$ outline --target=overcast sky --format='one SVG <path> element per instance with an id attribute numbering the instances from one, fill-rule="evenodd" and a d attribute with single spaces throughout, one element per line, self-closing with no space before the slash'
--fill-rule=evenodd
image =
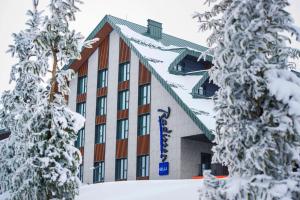
<path id="1" fill-rule="evenodd" d="M 203 4 L 204 0 L 83 0 L 84 4 L 80 6 L 81 11 L 77 16 L 77 20 L 71 26 L 84 35 L 87 36 L 107 13 L 117 17 L 123 18 L 136 23 L 146 26 L 146 20 L 149 18 L 163 23 L 163 32 L 206 46 L 206 42 L 207 34 L 198 32 L 198 25 L 196 21 L 192 19 L 192 14 L 196 11 L 203 11 L 207 8 Z M 10 69 L 14 62 L 10 55 L 5 53 L 9 44 L 12 44 L 11 34 L 14 32 L 18 32 L 24 27 L 24 23 L 26 19 L 25 15 L 26 11 L 31 7 L 32 0 L 1 0 L 0 13 L 0 93 L 3 91 L 12 87 L 8 84 Z M 300 0 L 291 0 L 292 5 L 289 10 L 294 18 L 297 26 L 300 26 Z M 41 8 L 50 0 L 40 0 L 41 4 Z M 295 43 L 292 45 L 300 48 L 300 44 Z"/>

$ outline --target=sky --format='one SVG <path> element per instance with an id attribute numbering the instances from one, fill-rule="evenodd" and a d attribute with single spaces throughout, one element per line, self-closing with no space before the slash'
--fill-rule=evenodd
<path id="1" fill-rule="evenodd" d="M 206 11 L 207 7 L 203 4 L 205 0 L 83 0 L 84 4 L 80 6 L 81 12 L 77 14 L 77 19 L 71 25 L 75 30 L 81 32 L 86 38 L 106 14 L 110 14 L 117 17 L 123 18 L 138 24 L 146 26 L 148 18 L 161 22 L 163 25 L 163 32 L 206 46 L 206 40 L 208 33 L 199 32 L 198 30 L 199 24 L 192 17 L 193 13 Z M 10 54 L 6 53 L 9 44 L 12 44 L 12 40 L 11 33 L 18 32 L 25 27 L 26 16 L 25 15 L 27 10 L 31 8 L 32 0 L 1 0 L 0 13 L 0 93 L 7 89 L 11 89 L 14 85 L 9 85 L 9 79 L 11 66 L 15 63 L 15 60 L 11 58 Z M 300 26 L 300 0 L 290 0 L 291 4 L 288 10 L 292 15 L 297 26 Z M 50 0 L 40 0 L 40 8 L 44 8 L 49 1 Z M 291 45 L 300 48 L 300 43 L 294 43 Z"/>

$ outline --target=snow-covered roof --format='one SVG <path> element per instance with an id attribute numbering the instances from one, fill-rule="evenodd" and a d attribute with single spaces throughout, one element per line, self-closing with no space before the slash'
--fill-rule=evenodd
<path id="1" fill-rule="evenodd" d="M 108 15 L 103 18 L 103 19 L 88 37 L 87 40 L 93 39 L 106 23 L 110 24 L 114 30 L 118 32 L 120 36 L 129 47 L 134 51 L 141 61 L 146 67 L 157 79 L 173 97 L 199 127 L 209 139 L 213 138 L 211 131 L 215 129 L 214 109 L 213 100 L 206 98 L 193 98 L 192 94 L 192 90 L 199 82 L 203 76 L 201 73 L 178 75 L 171 73 L 170 72 L 171 67 L 177 65 L 186 55 L 199 56 L 203 52 L 207 50 L 207 48 L 197 44 L 166 34 L 162 33 L 162 37 L 159 39 L 152 38 L 147 32 L 147 28 L 143 26 L 115 17 Z"/>
<path id="2" fill-rule="evenodd" d="M 166 82 L 179 97 L 203 123 L 208 129 L 215 129 L 215 121 L 213 118 L 214 113 L 213 110 L 213 101 L 210 99 L 205 99 L 193 98 L 191 93 L 194 86 L 199 82 L 203 75 L 177 75 L 169 73 L 169 67 L 178 56 L 182 54 L 177 49 L 183 48 L 190 49 L 189 46 L 183 47 L 176 46 L 172 45 L 167 46 L 156 40 L 136 32 L 127 26 L 120 24 L 116 24 L 120 29 L 124 36 L 128 38 L 130 42 L 141 54 L 145 58 L 153 68 Z M 199 50 L 194 49 L 190 50 L 197 51 Z"/>

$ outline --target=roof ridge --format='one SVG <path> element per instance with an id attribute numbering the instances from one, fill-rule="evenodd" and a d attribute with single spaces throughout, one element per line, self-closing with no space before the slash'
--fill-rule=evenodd
<path id="1" fill-rule="evenodd" d="M 187 43 L 191 43 L 190 44 L 198 46 L 199 48 L 203 48 L 208 49 L 208 47 L 203 46 L 188 40 L 183 39 L 173 35 L 166 33 L 162 32 L 163 37 L 164 36 L 171 37 L 171 38 L 183 41 Z M 108 17 L 115 18 L 115 19 L 124 21 L 128 23 L 135 24 L 133 25 L 139 26 L 143 28 L 147 29 L 147 27 L 136 23 L 134 22 L 129 21 L 125 19 L 120 18 L 115 16 L 109 15 L 105 15 Z M 156 40 L 158 39 L 151 38 L 158 41 L 162 40 L 163 39 Z"/>

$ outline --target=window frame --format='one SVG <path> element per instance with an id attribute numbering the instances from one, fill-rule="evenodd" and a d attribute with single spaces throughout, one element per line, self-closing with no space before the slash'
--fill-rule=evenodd
<path id="1" fill-rule="evenodd" d="M 129 129 L 129 122 L 128 118 L 124 119 L 121 119 L 117 121 L 117 131 L 116 138 L 117 140 L 121 140 L 128 139 Z"/>
<path id="2" fill-rule="evenodd" d="M 79 102 L 81 103 L 77 103 L 76 106 L 76 112 L 80 114 L 84 117 L 86 117 L 86 102 Z"/>
<path id="3" fill-rule="evenodd" d="M 119 158 L 121 159 L 116 159 L 115 174 L 115 180 L 118 181 L 123 180 L 127 180 L 128 176 L 128 159 L 126 158 Z"/>
<path id="4" fill-rule="evenodd" d="M 108 70 L 106 69 L 100 69 L 102 70 L 98 70 L 97 86 L 97 88 L 103 88 L 108 86 Z"/>
<path id="5" fill-rule="evenodd" d="M 83 94 L 87 92 L 87 75 L 82 76 L 78 77 L 77 90 L 77 95 Z"/>
<path id="6" fill-rule="evenodd" d="M 105 96 L 99 96 L 101 97 L 97 97 L 96 104 L 96 115 L 98 116 L 102 116 L 107 114 L 107 97 Z"/>
<path id="7" fill-rule="evenodd" d="M 119 66 L 119 75 L 118 80 L 119 84 L 121 82 L 128 81 L 130 78 L 130 62 L 123 62 L 125 63 L 120 63 Z"/>
<path id="8" fill-rule="evenodd" d="M 99 162 L 95 162 L 94 165 L 94 171 L 93 182 L 96 183 L 104 182 L 105 174 L 105 161 L 97 161 Z"/>
<path id="9" fill-rule="evenodd" d="M 148 134 L 150 134 L 150 129 L 151 117 L 150 113 L 146 113 L 148 114 L 139 115 L 138 118 L 138 136 L 150 135 Z"/>
<path id="10" fill-rule="evenodd" d="M 120 91 L 118 94 L 118 110 L 125 110 L 129 109 L 129 91 L 128 89 L 126 90 Z"/>
<path id="11" fill-rule="evenodd" d="M 139 105 L 146 105 L 151 103 L 151 85 L 149 84 L 145 84 L 140 86 L 139 87 Z"/>
<path id="12" fill-rule="evenodd" d="M 139 177 L 149 177 L 150 167 L 150 156 L 148 155 L 139 155 L 141 156 L 137 156 L 137 169 L 136 173 L 137 172 L 136 176 Z"/>
<path id="13" fill-rule="evenodd" d="M 85 137 L 85 127 L 81 128 L 77 133 L 77 137 L 74 143 L 74 145 L 77 149 L 78 148 L 84 147 Z"/>
<path id="14" fill-rule="evenodd" d="M 106 124 L 98 124 L 97 126 L 96 124 L 95 131 L 95 144 L 104 144 L 106 140 Z M 101 130 L 103 131 L 100 131 Z"/>

